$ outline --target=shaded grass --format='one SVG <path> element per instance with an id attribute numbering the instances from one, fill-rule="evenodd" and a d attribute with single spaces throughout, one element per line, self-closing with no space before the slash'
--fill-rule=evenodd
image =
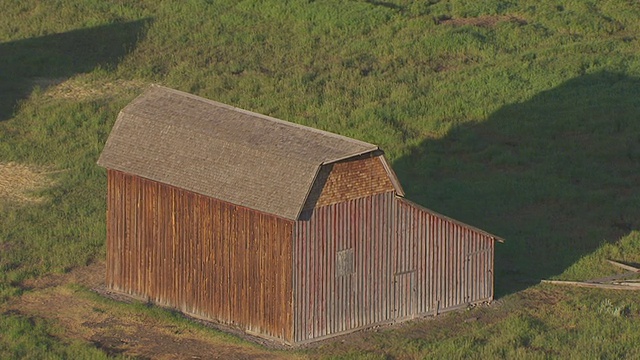
<path id="1" fill-rule="evenodd" d="M 148 18 L 127 22 L 117 22 L 89 28 L 82 28 L 60 33 L 49 34 L 46 30 L 42 36 L 3 42 L 0 42 L 0 53 L 11 55 L 0 58 L 0 121 L 8 119 L 14 114 L 17 104 L 28 96 L 34 88 L 45 88 L 59 83 L 76 74 L 87 73 L 97 69 L 113 69 L 120 58 L 130 51 L 140 37 L 144 34 L 143 30 L 148 23 Z"/>
<path id="2" fill-rule="evenodd" d="M 506 243 L 497 247 L 496 269 L 499 294 L 515 291 L 545 278 L 560 274 L 581 257 L 595 250 L 604 242 L 612 242 L 634 229 L 640 229 L 639 194 L 633 190 L 640 179 L 637 170 L 640 160 L 640 106 L 636 100 L 640 94 L 640 79 L 617 73 L 602 72 L 578 77 L 520 103 L 504 106 L 479 123 L 470 122 L 456 126 L 441 139 L 426 140 L 394 164 L 409 196 L 446 214 L 483 227 L 507 239 Z"/>

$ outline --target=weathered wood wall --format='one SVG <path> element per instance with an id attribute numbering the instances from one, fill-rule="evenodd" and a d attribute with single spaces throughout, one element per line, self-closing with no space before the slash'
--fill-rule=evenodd
<path id="1" fill-rule="evenodd" d="M 460 306 L 493 299 L 493 260 L 495 239 L 492 235 L 480 230 L 429 210 L 402 198 L 396 198 L 398 203 L 395 225 L 396 231 L 396 255 L 397 273 L 415 272 L 416 293 L 411 300 L 401 301 L 401 305 L 405 303 L 418 314 L 435 313 Z M 409 316 L 410 312 L 399 314 Z"/>
<path id="2" fill-rule="evenodd" d="M 294 341 L 299 342 L 328 336 L 378 323 L 403 320 L 419 315 L 433 314 L 467 304 L 490 300 L 493 296 L 493 238 L 488 234 L 423 208 L 396 196 L 394 192 L 388 192 L 316 208 L 308 220 L 296 222 L 294 230 Z"/>
<path id="3" fill-rule="evenodd" d="M 298 221 L 295 226 L 294 245 L 294 340 L 297 342 L 334 334 L 390 319 L 392 312 L 389 301 L 392 296 L 392 281 L 389 266 L 393 252 L 391 239 L 392 231 L 390 220 L 394 218 L 395 201 L 393 192 L 380 194 L 317 208 L 308 221 Z M 338 274 L 338 252 L 352 248 L 352 258 L 353 272 L 345 274 Z"/>
<path id="4" fill-rule="evenodd" d="M 290 341 L 292 337 L 292 236 L 293 222 L 121 172 L 108 170 L 107 256 L 107 286 L 115 290 L 147 298 L 153 302 L 177 308 L 185 312 L 268 336 Z"/>

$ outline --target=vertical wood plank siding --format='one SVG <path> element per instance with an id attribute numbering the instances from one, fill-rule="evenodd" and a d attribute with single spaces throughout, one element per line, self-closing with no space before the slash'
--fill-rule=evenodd
<path id="1" fill-rule="evenodd" d="M 184 312 L 230 325 L 265 336 L 292 341 L 292 240 L 293 222 L 156 182 L 109 169 L 108 175 L 107 248 L 107 284 L 109 288 L 145 298 L 156 303 L 177 308 Z"/>
<path id="2" fill-rule="evenodd" d="M 482 231 L 431 211 L 402 198 L 397 198 L 397 229 L 396 234 L 398 241 L 409 243 L 406 248 L 412 249 L 398 256 L 405 262 L 415 261 L 416 281 L 417 286 L 414 301 L 418 303 L 410 305 L 416 309 L 416 314 L 435 313 L 463 305 L 485 301 L 493 299 L 494 245 L 494 237 Z"/>
<path id="3" fill-rule="evenodd" d="M 493 238 L 488 234 L 428 210 L 396 196 L 394 192 L 389 192 L 316 208 L 308 220 L 296 222 L 294 229 L 294 267 L 293 280 L 294 302 L 294 342 L 300 342 L 325 337 L 383 322 L 404 320 L 420 315 L 433 314 L 470 303 L 486 301 L 493 299 Z M 336 263 L 343 260 L 346 249 L 353 249 L 353 273 L 343 274 L 344 264 Z"/>

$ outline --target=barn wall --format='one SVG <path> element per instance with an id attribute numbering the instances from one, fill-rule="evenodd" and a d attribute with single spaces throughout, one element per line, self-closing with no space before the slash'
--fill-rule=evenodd
<path id="1" fill-rule="evenodd" d="M 153 302 L 177 308 L 187 313 L 235 326 L 253 332 L 290 341 L 292 334 L 292 222 L 149 180 L 110 170 L 108 176 L 107 286 L 115 290 L 146 298 Z"/>
<path id="2" fill-rule="evenodd" d="M 295 341 L 301 341 L 346 331 L 391 318 L 392 310 L 388 301 L 392 296 L 392 290 L 389 267 L 392 260 L 391 224 L 395 211 L 394 192 L 380 194 L 318 208 L 313 213 L 308 221 L 298 221 L 295 226 L 294 245 L 294 305 Z M 337 270 L 338 252 L 349 249 L 353 251 L 353 273 L 340 275 Z"/>
<path id="3" fill-rule="evenodd" d="M 402 308 L 411 308 L 416 314 L 435 313 L 462 305 L 490 300 L 493 298 L 493 273 L 494 237 L 482 231 L 431 211 L 402 198 L 397 198 L 396 242 L 397 246 L 396 264 L 404 266 L 397 269 L 397 273 L 415 271 L 416 294 L 399 300 L 399 304 L 405 304 Z M 408 311 L 402 315 L 409 315 Z"/>
<path id="4" fill-rule="evenodd" d="M 395 196 L 394 191 L 316 208 L 307 221 L 297 221 L 294 230 L 294 340 L 298 342 L 324 337 L 378 323 L 408 319 L 420 315 L 436 313 L 462 305 L 491 299 L 493 295 L 493 240 L 488 234 L 418 206 Z"/>

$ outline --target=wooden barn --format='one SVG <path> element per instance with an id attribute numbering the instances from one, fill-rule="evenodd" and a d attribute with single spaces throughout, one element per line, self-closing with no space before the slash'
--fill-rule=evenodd
<path id="1" fill-rule="evenodd" d="M 107 284 L 110 289 L 147 299 L 153 303 L 173 307 L 191 315 L 239 328 L 246 332 L 296 345 L 379 324 L 405 320 L 492 300 L 494 244 L 497 237 L 407 201 L 397 178 L 377 146 L 350 138 L 268 117 L 160 86 L 152 86 L 121 111 L 98 162 L 108 171 L 107 218 Z"/>

